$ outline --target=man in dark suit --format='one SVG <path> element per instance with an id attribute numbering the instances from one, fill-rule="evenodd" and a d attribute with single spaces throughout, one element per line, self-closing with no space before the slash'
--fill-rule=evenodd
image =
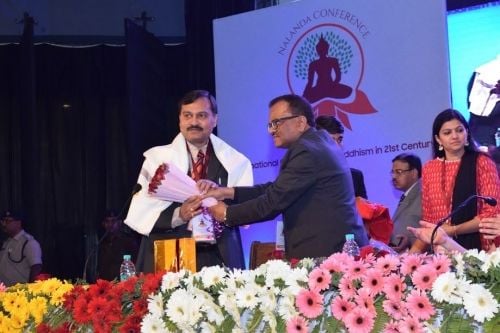
<path id="1" fill-rule="evenodd" d="M 167 163 L 174 165 L 197 180 L 201 178 L 209 179 L 223 186 L 248 186 L 253 184 L 252 166 L 247 158 L 212 133 L 217 123 L 217 107 L 214 97 L 205 90 L 195 90 L 186 94 L 179 102 L 179 122 L 180 132 L 170 145 L 153 147 L 144 153 L 145 159 L 137 182 L 143 187 L 133 198 L 125 223 L 143 235 L 137 259 L 137 270 L 141 272 L 153 272 L 154 268 L 153 246 L 155 240 L 174 239 L 192 237 L 192 225 L 196 216 L 201 214 L 201 198 L 191 197 L 181 204 L 161 200 L 148 195 L 148 185 L 158 166 Z M 196 242 L 196 257 L 197 271 L 206 266 L 223 265 L 233 268 L 245 268 L 239 228 L 224 228 L 215 242 Z"/>
<path id="2" fill-rule="evenodd" d="M 418 228 L 421 217 L 421 180 L 422 166 L 420 158 L 414 154 L 404 153 L 396 156 L 392 161 L 392 168 L 391 172 L 393 185 L 397 189 L 403 191 L 402 195 L 392 218 L 394 225 L 393 234 L 392 232 L 390 243 L 397 252 L 402 252 L 410 248 L 416 238 L 414 234 L 407 229 L 407 227 Z"/>
<path id="3" fill-rule="evenodd" d="M 343 147 L 344 132 L 344 128 L 340 121 L 333 116 L 322 115 L 317 117 L 315 121 L 316 127 L 318 129 L 324 129 L 331 135 L 332 139 L 336 141 L 340 147 Z M 354 187 L 355 196 L 358 197 L 359 196 L 368 199 L 366 189 L 364 182 L 364 177 L 362 171 L 354 168 L 350 168 L 352 178 Z"/>
<path id="4" fill-rule="evenodd" d="M 231 187 L 211 189 L 206 195 L 220 199 L 234 199 L 238 204 L 228 206 L 222 202 L 208 209 L 215 218 L 230 226 L 269 220 L 282 213 L 284 227 L 285 251 L 287 258 L 323 257 L 342 250 L 346 234 L 354 234 L 356 240 L 361 247 L 368 242 L 365 230 L 355 207 L 354 191 L 348 166 L 341 150 L 326 132 L 316 130 L 312 108 L 306 100 L 296 95 L 285 95 L 273 99 L 269 105 L 270 109 L 268 129 L 273 138 L 276 147 L 288 149 L 281 161 L 280 172 L 274 182 L 248 187 Z"/>

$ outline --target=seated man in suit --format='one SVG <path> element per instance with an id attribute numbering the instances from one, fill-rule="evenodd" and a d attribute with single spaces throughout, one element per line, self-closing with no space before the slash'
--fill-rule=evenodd
<path id="1" fill-rule="evenodd" d="M 333 116 L 321 115 L 316 118 L 315 123 L 317 129 L 323 129 L 327 131 L 331 136 L 334 141 L 337 142 L 341 148 L 344 136 L 344 128 L 340 121 Z M 367 199 L 367 194 L 364 182 L 364 177 L 362 171 L 354 168 L 350 168 L 351 173 L 354 187 L 355 195 L 357 197 L 359 196 Z"/>
<path id="2" fill-rule="evenodd" d="M 397 189 L 403 191 L 397 208 L 392 218 L 394 225 L 393 232 L 390 243 L 397 252 L 402 252 L 410 248 L 415 240 L 415 235 L 406 228 L 411 227 L 417 228 L 421 219 L 421 182 L 422 166 L 420 158 L 414 154 L 404 153 L 395 157 L 392 161 L 392 168 L 391 172 L 393 185 Z"/>
<path id="3" fill-rule="evenodd" d="M 212 133 L 217 124 L 217 107 L 215 99 L 209 92 L 202 90 L 193 90 L 182 97 L 178 104 L 180 132 L 170 145 L 153 147 L 144 153 L 145 159 L 138 180 L 142 188 L 132 199 L 125 223 L 138 232 L 143 235 L 138 254 L 136 267 L 139 272 L 154 272 L 154 240 L 160 240 L 186 238 L 192 237 L 192 219 L 202 213 L 201 200 L 195 197 L 189 198 L 182 204 L 161 200 L 148 195 L 148 184 L 160 164 L 167 163 L 173 164 L 196 180 L 207 178 L 223 186 L 248 186 L 253 184 L 252 165 L 247 158 Z M 224 228 L 214 244 L 209 242 L 196 242 L 196 261 L 197 271 L 206 266 L 224 265 L 230 268 L 245 268 L 240 232 L 238 227 Z"/>
<path id="4" fill-rule="evenodd" d="M 226 199 L 234 200 L 236 204 L 228 206 L 222 202 L 209 208 L 210 213 L 218 220 L 229 226 L 235 226 L 253 222 L 268 221 L 283 213 L 283 225 L 285 244 L 285 254 L 288 259 L 297 259 L 328 256 L 342 250 L 346 234 L 353 234 L 360 247 L 368 244 L 368 239 L 360 217 L 356 209 L 354 193 L 350 172 L 342 150 L 324 130 L 316 130 L 312 107 L 303 97 L 295 95 L 285 95 L 274 98 L 270 103 L 268 130 L 276 147 L 287 150 L 281 161 L 279 173 L 275 181 L 248 187 L 223 187 L 213 188 L 213 184 L 206 184 L 210 190 L 205 194 L 221 200 Z M 204 190 L 203 180 L 197 184 Z"/>

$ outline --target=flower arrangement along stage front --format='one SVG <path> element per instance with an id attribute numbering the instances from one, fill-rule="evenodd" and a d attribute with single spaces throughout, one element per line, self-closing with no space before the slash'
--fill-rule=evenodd
<path id="1" fill-rule="evenodd" d="M 145 275 L 122 282 L 99 281 L 94 285 L 73 285 L 53 279 L 32 284 L 14 286 L 0 292 L 0 332 L 139 332 L 266 332 L 472 332 L 477 329 L 483 332 L 497 332 L 500 325 L 499 305 L 500 291 L 500 250 L 489 254 L 472 250 L 463 254 L 439 255 L 388 255 L 377 257 L 370 253 L 358 261 L 342 253 L 337 253 L 323 260 L 305 259 L 292 266 L 285 261 L 272 260 L 253 270 L 229 270 L 217 266 L 205 268 L 198 273 L 183 271 L 158 275 Z"/>

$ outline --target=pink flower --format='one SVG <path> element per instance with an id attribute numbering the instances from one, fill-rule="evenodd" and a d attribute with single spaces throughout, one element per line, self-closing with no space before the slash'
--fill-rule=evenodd
<path id="1" fill-rule="evenodd" d="M 415 254 L 411 254 L 404 256 L 401 266 L 401 273 L 404 275 L 409 275 L 413 273 L 417 268 L 421 266 L 423 261 L 421 255 Z"/>
<path id="2" fill-rule="evenodd" d="M 407 312 L 404 307 L 404 303 L 402 303 L 400 299 L 396 300 L 395 299 L 393 300 L 389 299 L 383 301 L 383 307 L 384 311 L 388 314 L 394 319 L 399 320 L 403 318 L 403 317 L 407 315 Z"/>
<path id="3" fill-rule="evenodd" d="M 343 266 L 349 264 L 354 261 L 354 258 L 345 253 L 341 252 L 338 252 L 331 255 L 330 256 L 326 261 L 332 261 L 337 263 Z"/>
<path id="4" fill-rule="evenodd" d="M 397 300 L 399 301 L 402 297 L 402 292 L 406 289 L 406 285 L 404 282 L 404 280 L 400 275 L 396 274 L 392 274 L 385 278 L 384 283 L 383 289 L 388 299 Z"/>
<path id="5" fill-rule="evenodd" d="M 386 255 L 386 256 L 379 258 L 375 264 L 375 267 L 381 271 L 382 271 L 384 275 L 388 275 L 393 271 L 395 271 L 398 267 L 400 263 L 399 259 L 395 256 L 391 255 Z"/>
<path id="6" fill-rule="evenodd" d="M 331 303 L 331 310 L 332 314 L 336 319 L 344 321 L 345 318 L 348 313 L 350 313 L 355 306 L 353 303 L 346 300 L 339 296 L 333 299 Z"/>
<path id="7" fill-rule="evenodd" d="M 382 271 L 372 268 L 366 271 L 365 276 L 362 283 L 362 287 L 368 290 L 372 296 L 374 296 L 383 290 L 384 285 L 383 282 L 384 280 L 383 276 Z"/>
<path id="8" fill-rule="evenodd" d="M 321 314 L 323 310 L 323 297 L 318 291 L 312 290 L 302 289 L 297 296 L 296 301 L 296 305 L 300 312 L 307 318 L 311 319 L 315 318 Z"/>
<path id="9" fill-rule="evenodd" d="M 331 280 L 331 276 L 329 271 L 324 269 L 319 268 L 315 268 L 310 274 L 309 276 L 308 283 L 310 289 L 313 290 L 321 291 L 329 288 L 329 287 Z"/>
<path id="10" fill-rule="evenodd" d="M 361 279 L 364 275 L 368 267 L 368 265 L 362 261 L 352 261 L 351 263 L 347 264 L 344 268 L 344 270 L 347 276 L 351 279 Z"/>
<path id="11" fill-rule="evenodd" d="M 346 316 L 346 320 L 344 321 L 345 325 L 350 333 L 366 333 L 371 332 L 374 325 L 374 316 L 361 308 L 355 308 Z"/>
<path id="12" fill-rule="evenodd" d="M 330 274 L 332 274 L 338 272 L 342 272 L 343 263 L 337 259 L 332 255 L 320 264 L 319 268 L 326 270 L 328 270 Z M 344 253 L 344 254 L 348 256 L 348 255 Z"/>
<path id="13" fill-rule="evenodd" d="M 423 326 L 417 319 L 410 316 L 406 316 L 399 324 L 399 332 L 404 333 L 423 333 L 425 332 Z"/>
<path id="14" fill-rule="evenodd" d="M 1 281 L 0 284 L 0 292 L 4 292 L 7 288 Z"/>
<path id="15" fill-rule="evenodd" d="M 433 265 L 429 264 L 425 264 L 416 269 L 412 276 L 412 281 L 414 285 L 418 288 L 422 290 L 430 290 L 434 281 L 436 280 L 437 274 Z"/>
<path id="16" fill-rule="evenodd" d="M 430 319 L 432 315 L 434 315 L 435 311 L 430 301 L 424 292 L 417 290 L 413 290 L 407 297 L 406 302 L 406 306 L 408 310 L 412 317 L 422 320 L 426 320 Z"/>
<path id="17" fill-rule="evenodd" d="M 370 292 L 367 288 L 361 288 L 357 291 L 357 295 L 355 297 L 355 301 L 357 305 L 371 313 L 375 318 L 376 312 L 376 310 L 374 304 L 374 299 Z"/>
<path id="18" fill-rule="evenodd" d="M 355 293 L 355 288 L 353 285 L 353 281 L 346 275 L 345 275 L 340 279 L 338 288 L 343 298 L 348 299 L 354 297 Z"/>
<path id="19" fill-rule="evenodd" d="M 392 321 L 386 323 L 384 327 L 383 333 L 400 333 L 399 328 L 398 330 L 398 325 L 396 322 Z"/>
<path id="20" fill-rule="evenodd" d="M 304 332 L 307 333 L 308 331 L 308 324 L 307 320 L 302 317 L 298 316 L 297 316 L 288 320 L 286 326 L 286 332 L 289 333 L 300 333 Z"/>
<path id="21" fill-rule="evenodd" d="M 439 254 L 432 257 L 431 265 L 433 265 L 436 271 L 437 275 L 439 275 L 448 272 L 451 265 L 451 261 L 448 256 Z"/>

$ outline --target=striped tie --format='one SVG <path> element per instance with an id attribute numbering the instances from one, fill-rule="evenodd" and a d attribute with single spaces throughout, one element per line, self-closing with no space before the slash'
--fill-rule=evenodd
<path id="1" fill-rule="evenodd" d="M 192 178 L 196 181 L 200 180 L 202 178 L 204 165 L 204 158 L 205 156 L 201 149 L 200 151 L 199 149 L 197 156 L 197 159 L 193 166 L 192 171 Z"/>

